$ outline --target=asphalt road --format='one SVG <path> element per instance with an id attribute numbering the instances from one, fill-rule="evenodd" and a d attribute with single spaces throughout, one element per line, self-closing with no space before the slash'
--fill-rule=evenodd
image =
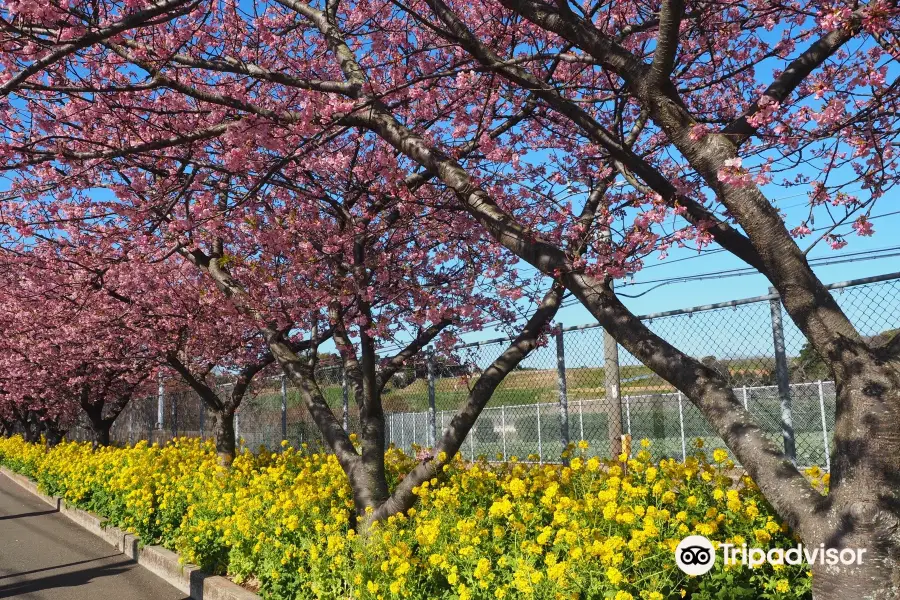
<path id="1" fill-rule="evenodd" d="M 188 600 L 184 594 L 130 560 L 114 548 L 76 525 L 45 503 L 30 494 L 4 475 L 0 474 L 0 598 L 15 598 L 34 600 Z"/>

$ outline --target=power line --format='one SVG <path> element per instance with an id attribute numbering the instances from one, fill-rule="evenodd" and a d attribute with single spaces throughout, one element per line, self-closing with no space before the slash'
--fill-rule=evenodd
<path id="1" fill-rule="evenodd" d="M 862 251 L 853 255 L 843 255 L 839 257 L 821 257 L 810 260 L 811 266 L 827 266 L 850 262 L 858 262 L 900 256 L 900 246 L 874 250 Z M 616 295 L 621 297 L 632 298 L 640 297 L 660 287 L 667 285 L 707 279 L 722 279 L 732 277 L 755 275 L 762 275 L 759 271 L 752 269 L 734 269 L 725 271 L 661 280 L 660 284 L 640 294 L 630 295 L 617 291 Z M 576 305 L 581 302 L 575 298 L 571 298 L 561 303 L 560 309 Z M 504 322 L 501 320 L 494 320 L 483 324 L 482 330 Z M 380 352 L 400 350 L 401 346 L 397 345 L 380 349 Z M 528 317 L 524 315 L 508 324 L 513 325 L 524 320 Z M 888 254 L 871 254 L 875 252 L 895 251 Z M 627 285 L 641 285 L 639 283 Z"/>
<path id="2" fill-rule="evenodd" d="M 714 279 L 716 275 L 726 276 L 748 274 L 756 274 L 760 272 L 754 267 L 742 267 L 738 268 L 675 277 L 671 277 L 637 282 L 625 282 L 621 285 L 626 286 L 644 285 L 661 282 L 684 281 L 707 279 Z M 807 261 L 812 265 L 819 265 L 820 263 L 841 258 L 859 257 L 867 255 L 900 250 L 900 246 L 893 246 L 891 247 L 863 250 L 843 254 L 838 257 L 827 256 L 812 258 Z M 845 260 L 838 262 L 848 262 Z"/>
<path id="3" fill-rule="evenodd" d="M 717 254 L 728 251 L 724 248 L 717 248 L 708 250 L 699 249 L 696 255 L 672 259 L 663 259 L 656 263 L 642 267 L 640 271 L 644 271 L 648 269 L 666 266 L 679 262 L 701 258 L 714 254 Z M 900 214 L 900 210 L 873 216 L 867 220 L 875 220 L 880 218 L 892 216 Z M 811 229 L 811 233 L 823 231 L 834 227 L 834 224 Z M 529 265 L 523 268 L 525 268 L 537 274 L 538 270 Z M 802 203 L 788 207 L 784 207 L 785 209 L 800 206 L 808 203 Z M 782 199 L 791 198 L 796 196 L 786 196 L 781 198 L 773 200 L 773 202 Z"/>
<path id="4" fill-rule="evenodd" d="M 722 279 L 726 278 L 762 274 L 753 267 L 745 267 L 705 273 L 638 282 L 622 282 L 623 287 L 654 284 L 659 284 L 641 293 L 632 295 L 616 292 L 617 296 L 628 298 L 637 298 L 666 285 L 694 281 Z M 808 260 L 811 266 L 827 266 L 857 261 L 858 262 L 900 256 L 900 245 L 882 248 L 865 250 L 849 253 L 844 253 L 837 257 L 831 256 L 817 257 Z M 723 248 L 708 251 L 704 254 L 665 261 L 645 267 L 642 270 L 656 266 L 662 266 L 676 262 L 703 257 L 712 253 L 725 252 Z M 560 303 L 560 309 L 577 305 L 580 301 L 575 298 L 571 298 Z M 900 210 L 869 217 L 869 220 L 877 219 L 900 214 Z M 379 349 L 381 352 L 399 350 L 402 346 L 396 345 Z M 482 329 L 504 322 L 498 319 L 483 324 Z M 510 322 L 511 325 L 525 320 L 528 315 L 524 315 Z M 834 225 L 814 229 L 811 231 L 822 231 Z M 877 254 L 882 252 L 891 252 L 888 254 Z"/>
<path id="5" fill-rule="evenodd" d="M 710 250 L 700 250 L 701 254 L 669 260 L 665 259 L 657 263 L 643 267 L 641 271 L 651 268 L 666 266 L 678 262 L 700 258 L 713 254 L 725 252 L 726 248 L 718 248 Z M 874 220 L 895 215 L 900 214 L 899 210 L 879 215 L 871 216 L 868 220 Z M 834 224 L 811 229 L 811 232 L 824 231 L 833 227 Z"/>

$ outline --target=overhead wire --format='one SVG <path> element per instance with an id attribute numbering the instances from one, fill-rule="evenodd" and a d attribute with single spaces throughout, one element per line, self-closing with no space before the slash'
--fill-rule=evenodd
<path id="1" fill-rule="evenodd" d="M 619 284 L 622 288 L 657 283 L 658 285 L 638 294 L 631 295 L 616 291 L 617 296 L 628 298 L 637 298 L 666 285 L 696 281 L 721 279 L 744 276 L 760 275 L 759 271 L 751 267 L 742 267 L 732 269 L 638 282 L 623 282 Z M 809 259 L 811 266 L 828 266 L 856 261 L 860 262 L 900 256 L 900 245 L 882 248 L 863 250 L 850 253 L 845 253 L 839 256 L 829 256 L 817 257 Z M 657 266 L 662 266 L 676 262 L 704 257 L 714 253 L 725 252 L 725 248 L 718 248 L 698 255 L 669 260 L 645 267 L 641 271 Z M 578 299 L 571 296 L 560 304 L 560 309 L 574 306 L 580 303 Z M 869 217 L 869 221 L 900 214 L 900 210 Z M 503 323 L 500 318 L 483 324 L 482 330 Z M 382 352 L 400 350 L 402 346 L 396 345 L 378 349 Z M 507 323 L 512 325 L 527 319 L 527 314 Z M 825 226 L 811 230 L 812 232 L 825 230 L 832 226 Z"/>

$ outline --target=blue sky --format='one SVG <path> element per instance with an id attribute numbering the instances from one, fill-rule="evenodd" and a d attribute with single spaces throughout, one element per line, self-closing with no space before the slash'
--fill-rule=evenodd
<path id="1" fill-rule="evenodd" d="M 622 298 L 624 303 L 637 314 L 645 314 L 760 295 L 768 293 L 769 282 L 761 274 L 670 284 L 656 289 L 639 298 Z M 647 258 L 645 268 L 634 277 L 634 283 L 652 280 L 743 268 L 747 265 L 726 251 L 675 262 L 675 260 L 698 255 L 694 250 L 672 250 L 667 260 L 657 260 L 655 255 Z M 809 257 L 838 258 L 861 251 L 900 246 L 900 213 L 873 221 L 876 233 L 871 237 L 848 236 L 849 245 L 837 252 L 822 242 L 811 251 Z M 900 271 L 900 257 L 891 257 L 878 260 L 863 260 L 813 267 L 824 284 L 892 272 Z M 566 325 L 576 325 L 595 320 L 580 305 L 564 308 L 557 319 Z M 900 202 L 892 192 L 882 199 L 873 214 L 877 215 L 900 210 Z M 650 285 L 621 285 L 617 288 L 624 294 L 636 294 L 648 289 Z M 802 220 L 803 206 L 787 211 L 790 224 Z M 795 198 L 784 203 L 797 204 L 799 200 Z"/>
<path id="2" fill-rule="evenodd" d="M 697 357 L 712 355 L 718 358 L 747 358 L 774 355 L 769 303 L 761 302 L 743 306 L 652 320 L 649 326 L 684 352 Z M 769 282 L 760 274 L 745 276 L 669 285 L 657 289 L 638 299 L 622 298 L 629 309 L 641 315 L 768 294 Z M 838 301 L 863 334 L 870 335 L 900 326 L 900 280 L 894 283 L 851 289 L 836 294 Z M 683 276 L 744 267 L 743 262 L 724 252 L 675 263 L 670 261 L 696 254 L 683 250 L 671 254 L 665 262 L 649 258 L 646 271 L 637 274 L 635 281 Z M 900 214 L 876 220 L 876 234 L 871 238 L 851 238 L 851 243 L 841 251 L 834 251 L 824 244 L 810 254 L 814 257 L 840 258 L 851 253 L 900 245 Z M 900 256 L 875 260 L 857 261 L 813 268 L 825 284 L 900 271 Z M 601 366 L 603 358 L 601 329 L 565 333 L 566 363 L 569 368 Z M 558 321 L 567 326 L 595 323 L 595 319 L 576 301 L 559 312 Z M 548 369 L 556 366 L 553 342 L 537 350 L 522 363 L 525 367 Z M 784 314 L 784 327 L 788 356 L 796 356 L 806 340 Z M 505 344 L 493 344 L 462 355 L 484 366 L 499 354 Z M 491 330 L 463 335 L 467 342 L 499 338 L 504 333 Z M 637 364 L 636 360 L 620 349 L 621 365 Z M 641 286 L 619 287 L 624 294 L 647 288 Z M 887 201 L 875 214 L 890 212 Z"/>
<path id="3" fill-rule="evenodd" d="M 640 282 L 745 268 L 745 264 L 726 251 L 698 256 L 696 251 L 674 248 L 665 260 L 659 260 L 655 253 L 645 259 L 645 268 L 634 276 L 635 285 L 619 285 L 618 289 L 626 306 L 638 315 L 642 315 L 763 295 L 768 293 L 769 282 L 760 274 L 670 284 L 655 289 L 638 298 L 627 298 L 625 294 L 637 294 L 651 287 Z M 742 357 L 772 354 L 772 337 L 767 304 L 761 303 L 734 311 L 730 309 L 704 314 L 692 321 L 685 317 L 654 321 L 651 327 L 682 350 L 694 356 Z M 900 271 L 900 255 L 871 260 L 871 256 L 897 254 L 900 250 L 900 204 L 894 191 L 880 199 L 872 215 L 889 215 L 874 219 L 875 233 L 872 237 L 847 236 L 849 244 L 841 250 L 833 250 L 822 241 L 810 253 L 810 258 L 842 260 L 856 252 L 884 250 L 865 256 L 866 260 L 814 266 L 814 270 L 823 282 L 827 284 Z M 864 304 L 861 295 L 837 298 L 865 335 L 900 326 L 900 298 L 900 285 L 880 288 L 883 295 Z M 601 333 L 596 331 L 571 333 L 566 342 L 567 363 L 570 367 L 599 365 L 602 358 Z M 807 215 L 808 207 L 804 188 L 785 189 L 770 184 L 765 190 L 769 198 L 787 213 L 789 227 L 798 223 Z M 569 300 L 556 318 L 565 327 L 594 323 L 595 319 L 576 300 Z M 550 347 L 538 350 L 522 364 L 537 368 L 551 368 L 555 363 L 554 350 Z M 789 355 L 797 355 L 804 342 L 803 337 L 785 315 L 785 333 Z M 466 342 L 482 341 L 505 335 L 495 328 L 463 335 Z M 491 360 L 502 348 L 494 344 L 478 353 L 478 363 Z M 622 353 L 622 364 L 634 364 L 634 360 Z M 808 247 L 812 237 L 799 241 L 802 248 Z"/>

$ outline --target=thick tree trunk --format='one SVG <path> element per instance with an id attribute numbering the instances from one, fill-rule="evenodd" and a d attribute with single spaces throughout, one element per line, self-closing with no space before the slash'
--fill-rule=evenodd
<path id="1" fill-rule="evenodd" d="M 95 447 L 105 447 L 110 445 L 110 431 L 112 423 L 110 422 L 104 421 L 100 423 L 92 423 L 92 431 L 94 439 L 93 441 Z"/>
<path id="2" fill-rule="evenodd" d="M 274 356 L 270 353 L 255 363 L 247 365 L 242 369 L 227 400 L 221 399 L 214 388 L 206 383 L 203 376 L 195 376 L 186 364 L 179 359 L 175 352 L 167 354 L 167 362 L 202 399 L 208 414 L 213 416 L 214 420 L 213 430 L 219 464 L 230 467 L 236 455 L 236 439 L 234 423 L 234 416 L 242 401 L 253 379 L 257 374 L 275 361 Z"/>
<path id="3" fill-rule="evenodd" d="M 894 600 L 900 597 L 900 574 L 898 570 L 896 533 L 874 521 L 864 528 L 860 524 L 860 516 L 854 518 L 856 530 L 847 532 L 842 526 L 827 537 L 834 542 L 825 542 L 825 548 L 854 550 L 854 556 L 864 549 L 858 564 L 845 565 L 840 563 L 833 565 L 818 562 L 811 566 L 814 600 Z M 895 521 L 894 515 L 884 515 L 888 521 Z M 866 517 L 878 520 L 878 516 L 873 514 Z M 817 550 L 815 545 L 809 551 Z"/>
<path id="4" fill-rule="evenodd" d="M 62 440 L 67 430 L 62 429 L 56 421 L 44 421 L 44 435 L 46 444 L 51 447 L 58 445 Z"/>
<path id="5" fill-rule="evenodd" d="M 848 344 L 843 353 L 843 360 L 834 365 L 837 399 L 835 441 L 832 459 L 831 491 L 828 497 L 827 512 L 811 531 L 802 532 L 803 538 L 823 545 L 827 548 L 865 550 L 859 565 L 812 565 L 815 600 L 855 598 L 892 599 L 900 597 L 900 426 L 900 365 L 883 360 L 874 352 L 860 344 Z"/>
<path id="6" fill-rule="evenodd" d="M 216 411 L 213 413 L 215 418 L 214 427 L 214 432 L 216 448 L 219 463 L 225 466 L 230 466 L 236 455 L 236 439 L 234 425 L 234 412 L 224 411 Z"/>
<path id="7" fill-rule="evenodd" d="M 42 429 L 40 419 L 33 411 L 28 411 L 25 417 L 24 424 L 24 440 L 30 443 L 36 443 L 40 440 Z"/>
<path id="8" fill-rule="evenodd" d="M 89 402 L 89 389 L 86 387 L 82 395 L 81 403 L 82 409 L 88 418 L 93 438 L 93 445 L 95 448 L 108 446 L 110 442 L 110 429 L 114 419 L 103 419 L 103 410 L 106 402 L 101 399 L 93 403 Z"/>
<path id="9" fill-rule="evenodd" d="M 354 505 L 358 524 L 364 524 L 370 521 L 369 516 L 386 503 L 390 496 L 384 469 L 384 453 L 379 464 L 373 457 L 367 461 L 363 458 L 357 459 L 349 470 L 345 468 L 353 493 Z"/>
<path id="10" fill-rule="evenodd" d="M 390 496 L 385 464 L 384 455 L 386 449 L 385 428 L 385 420 L 381 402 L 381 392 L 376 390 L 377 398 L 370 406 L 364 407 L 360 412 L 360 423 L 362 443 L 359 469 L 351 475 L 351 484 L 354 490 L 354 495 L 357 500 L 357 512 L 363 517 L 367 508 L 376 508 L 385 502 Z"/>
<path id="11" fill-rule="evenodd" d="M 425 481 L 442 476 L 444 466 L 456 455 L 467 435 L 471 435 L 472 429 L 477 419 L 500 384 L 536 346 L 542 332 L 556 314 L 563 296 L 562 286 L 554 285 L 544 298 L 540 306 L 506 350 L 483 371 L 469 393 L 466 403 L 453 418 L 433 450 L 435 455 L 419 463 L 398 485 L 389 498 L 376 507 L 367 518 L 367 522 L 379 521 L 409 509 L 416 503 L 416 497 L 412 490 Z"/>

